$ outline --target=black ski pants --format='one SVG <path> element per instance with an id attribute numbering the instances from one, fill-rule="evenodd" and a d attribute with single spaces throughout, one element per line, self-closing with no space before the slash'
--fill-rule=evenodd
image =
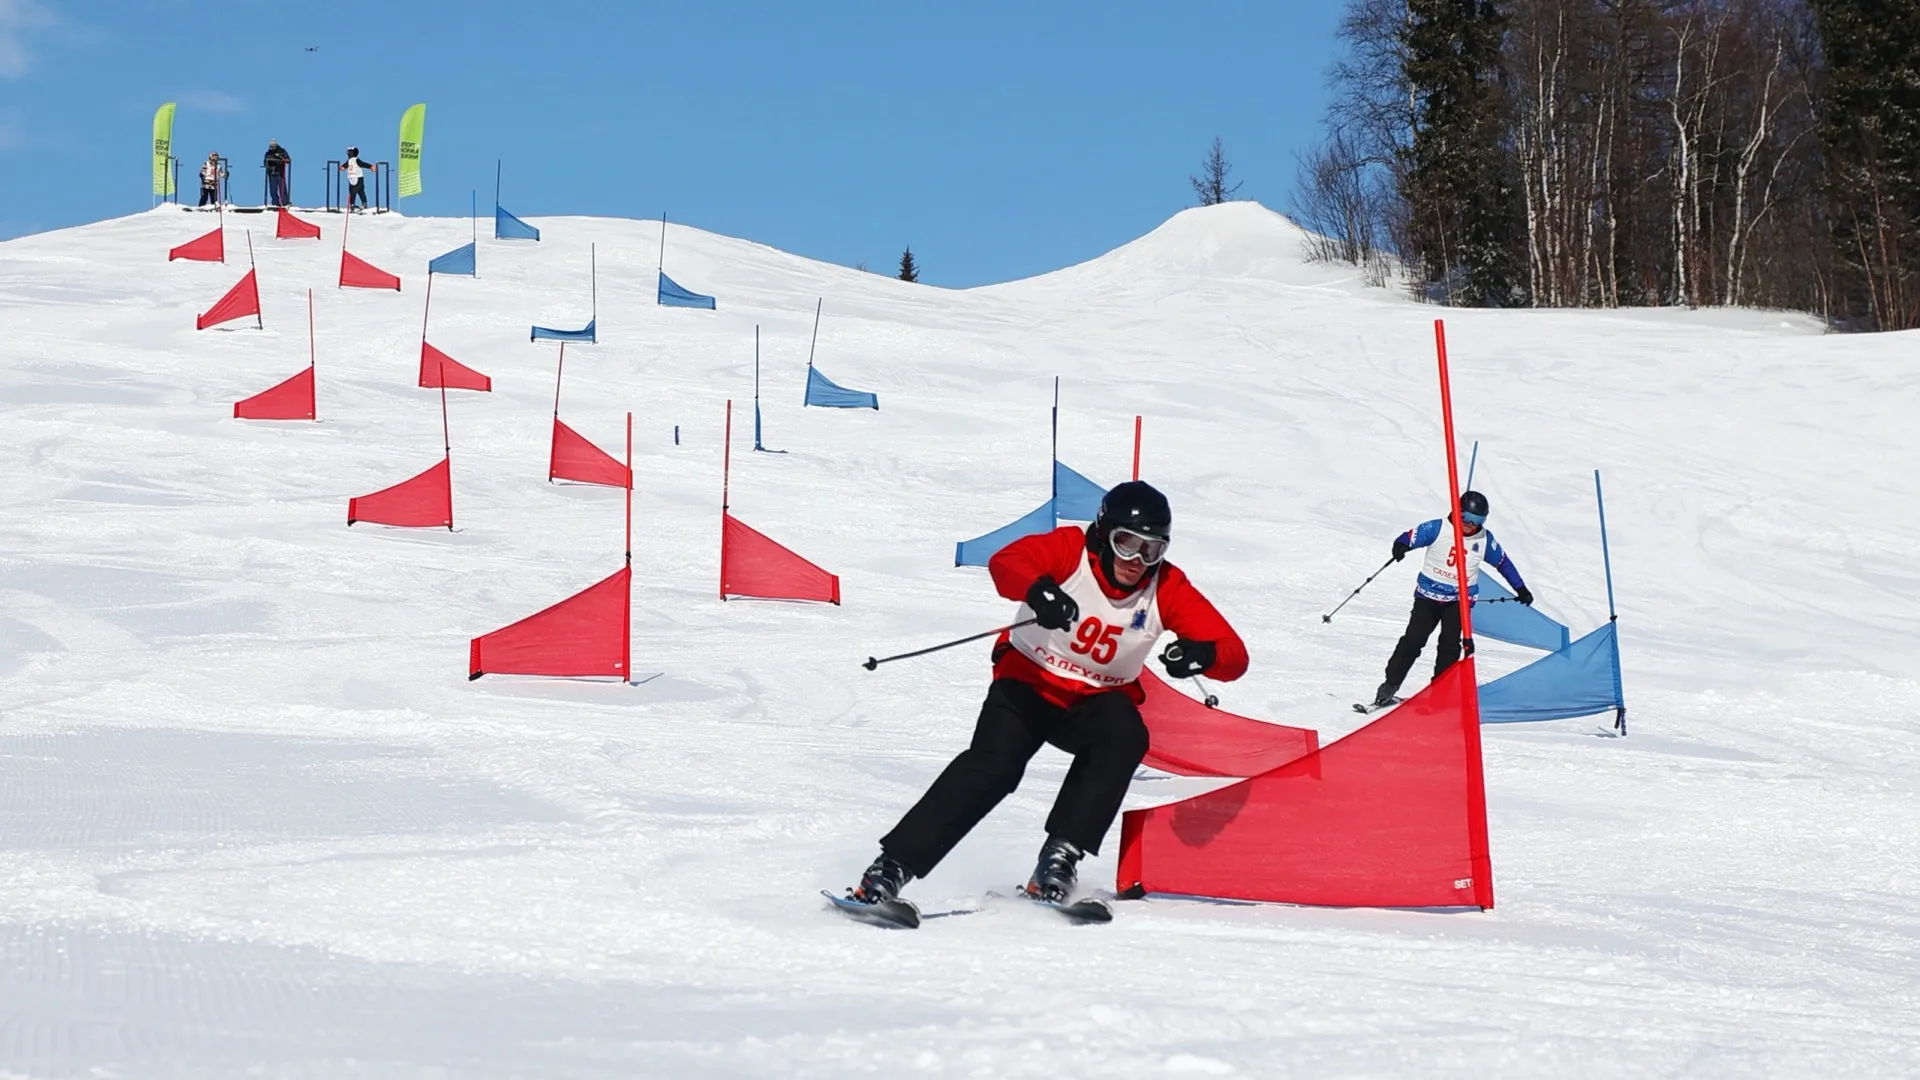
<path id="1" fill-rule="evenodd" d="M 209 186 L 203 184 L 200 195 L 199 206 L 203 206 L 216 205 L 218 201 L 217 190 L 215 187 Z"/>
<path id="2" fill-rule="evenodd" d="M 1437 679 L 1461 657 L 1459 601 L 1440 601 L 1416 594 L 1407 627 L 1392 654 L 1385 671 L 1386 681 L 1396 687 L 1403 683 L 1436 626 L 1441 629 L 1433 677 Z"/>
<path id="3" fill-rule="evenodd" d="M 356 205 L 366 209 L 368 202 L 363 179 L 350 182 L 348 200 L 349 208 Z"/>
<path id="4" fill-rule="evenodd" d="M 1017 788 L 1029 760 L 1045 742 L 1075 757 L 1046 822 L 1049 836 L 1062 838 L 1095 855 L 1122 803 L 1135 769 L 1148 751 L 1150 736 L 1134 702 L 1119 690 L 1087 696 L 1066 709 L 1047 702 L 1032 686 L 1015 679 L 995 679 L 986 697 L 969 747 L 953 760 L 916 804 L 880 842 L 884 852 L 918 876 L 925 877 L 1002 799 Z"/>

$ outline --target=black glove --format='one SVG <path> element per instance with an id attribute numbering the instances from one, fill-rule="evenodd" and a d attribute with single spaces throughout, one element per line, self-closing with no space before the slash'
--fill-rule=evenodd
<path id="1" fill-rule="evenodd" d="M 1522 585 L 1516 592 L 1516 599 L 1524 606 L 1531 607 L 1534 601 L 1534 597 L 1530 590 Z"/>
<path id="2" fill-rule="evenodd" d="M 1162 653 L 1160 659 L 1171 678 L 1180 679 L 1202 674 L 1214 664 L 1217 658 L 1217 650 L 1214 642 L 1180 639 L 1168 646 Z"/>
<path id="3" fill-rule="evenodd" d="M 1410 549 L 1409 545 L 1402 540 L 1397 539 L 1393 542 L 1392 549 L 1392 561 L 1397 562 L 1403 560 L 1408 553 Z"/>
<path id="4" fill-rule="evenodd" d="M 1026 603 L 1034 613 L 1036 624 L 1043 628 L 1051 630 L 1065 630 L 1071 628 L 1078 619 L 1079 611 L 1076 601 L 1062 590 L 1051 576 L 1042 576 L 1037 579 L 1027 592 Z"/>

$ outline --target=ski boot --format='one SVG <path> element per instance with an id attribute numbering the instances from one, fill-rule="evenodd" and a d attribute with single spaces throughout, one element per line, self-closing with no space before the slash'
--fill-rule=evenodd
<path id="1" fill-rule="evenodd" d="M 1077 846 L 1066 840 L 1051 836 L 1041 849 L 1035 870 L 1025 890 L 1029 897 L 1056 905 L 1067 905 L 1077 880 L 1077 864 L 1084 854 Z"/>
<path id="2" fill-rule="evenodd" d="M 1372 709 L 1382 709 L 1394 704 L 1399 700 L 1396 696 L 1400 684 L 1389 682 L 1383 682 L 1376 691 L 1376 695 L 1372 705 Z"/>
<path id="3" fill-rule="evenodd" d="M 866 870 L 858 886 L 849 891 L 849 897 L 857 902 L 869 904 L 878 904 L 897 900 L 899 891 L 915 876 L 905 867 L 882 852 Z"/>

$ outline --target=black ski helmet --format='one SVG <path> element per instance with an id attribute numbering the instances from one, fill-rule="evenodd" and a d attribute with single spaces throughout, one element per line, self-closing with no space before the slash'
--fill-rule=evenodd
<path id="1" fill-rule="evenodd" d="M 1489 515 L 1489 504 L 1485 495 L 1473 490 L 1468 490 L 1462 493 L 1459 502 L 1460 515 L 1463 520 L 1478 525 L 1483 525 Z"/>
<path id="2" fill-rule="evenodd" d="M 1143 481 L 1133 480 L 1116 485 L 1103 497 L 1095 520 L 1087 531 L 1087 549 L 1098 558 L 1101 569 L 1109 582 L 1114 582 L 1114 554 L 1109 539 L 1113 529 L 1123 528 L 1165 540 L 1171 540 L 1171 509 L 1166 497 L 1151 485 Z M 1151 574 L 1142 577 L 1143 585 Z"/>

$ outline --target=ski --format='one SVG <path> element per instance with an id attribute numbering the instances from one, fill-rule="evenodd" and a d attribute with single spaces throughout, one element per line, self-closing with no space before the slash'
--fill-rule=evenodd
<path id="1" fill-rule="evenodd" d="M 1081 924 L 1103 924 L 1111 922 L 1113 918 L 1112 908 L 1103 900 L 1089 897 L 1067 903 L 1056 903 L 1033 897 L 1027 897 L 1031 902 L 1054 911 L 1070 921 Z"/>
<path id="2" fill-rule="evenodd" d="M 1112 921 L 1113 913 L 1109 904 L 1104 900 L 1094 897 L 1087 897 L 1067 903 L 1059 903 L 1043 900 L 1028 893 L 1024 887 L 1014 889 L 1014 897 L 1052 911 L 1074 923 L 1083 924 L 1104 924 Z M 988 894 L 990 898 L 1002 895 L 996 892 Z"/>
<path id="3" fill-rule="evenodd" d="M 1357 712 L 1363 714 L 1370 714 L 1403 702 L 1403 698 L 1395 697 L 1389 704 L 1384 706 L 1365 703 L 1354 703 L 1352 707 Z"/>
<path id="4" fill-rule="evenodd" d="M 979 913 L 980 907 L 963 907 L 923 913 L 910 901 L 896 899 L 878 904 L 869 904 L 822 890 L 822 894 L 839 910 L 858 921 L 889 928 L 914 929 L 923 921 Z"/>
<path id="5" fill-rule="evenodd" d="M 910 902 L 898 899 L 870 903 L 856 900 L 849 896 L 837 896 L 823 889 L 822 893 L 836 909 L 855 919 L 869 924 L 888 928 L 905 929 L 916 929 L 920 924 L 921 916 L 916 906 Z"/>

